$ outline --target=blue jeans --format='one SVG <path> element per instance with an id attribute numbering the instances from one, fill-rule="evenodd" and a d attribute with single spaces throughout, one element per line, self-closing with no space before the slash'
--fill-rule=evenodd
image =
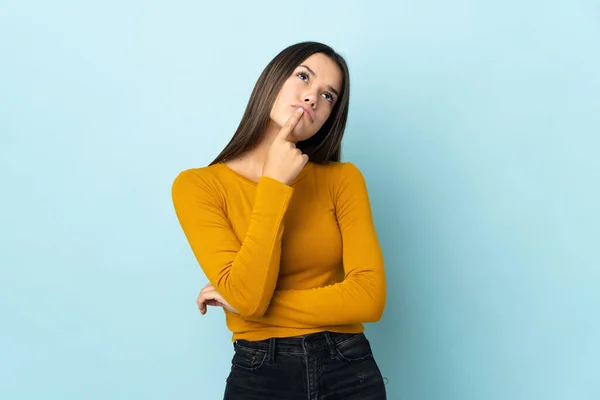
<path id="1" fill-rule="evenodd" d="M 332 400 L 336 399 L 353 400 L 386 400 L 385 386 L 379 369 L 374 359 L 369 342 L 364 334 L 345 334 L 329 332 L 320 332 L 308 335 L 286 338 L 273 338 L 260 341 L 237 340 L 234 344 L 235 352 L 232 361 L 232 366 L 225 390 L 224 400 Z"/>

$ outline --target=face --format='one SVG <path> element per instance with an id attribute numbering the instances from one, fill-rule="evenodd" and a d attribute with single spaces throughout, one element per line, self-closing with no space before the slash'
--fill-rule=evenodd
<path id="1" fill-rule="evenodd" d="M 310 56 L 299 65 L 281 87 L 270 114 L 271 121 L 281 128 L 298 107 L 303 107 L 305 112 L 292 133 L 291 138 L 295 141 L 301 141 L 309 139 L 322 127 L 329 117 L 341 93 L 342 79 L 342 72 L 335 62 L 322 53 L 317 53 Z"/>

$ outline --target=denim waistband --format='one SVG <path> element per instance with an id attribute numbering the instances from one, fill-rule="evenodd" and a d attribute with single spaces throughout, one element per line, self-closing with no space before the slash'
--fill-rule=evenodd
<path id="1" fill-rule="evenodd" d="M 234 349 L 262 350 L 266 352 L 270 355 L 281 353 L 304 354 L 326 350 L 331 351 L 337 346 L 345 342 L 358 336 L 364 336 L 364 333 L 340 333 L 325 331 L 299 336 L 280 338 L 273 338 L 257 341 L 238 340 L 234 342 Z"/>

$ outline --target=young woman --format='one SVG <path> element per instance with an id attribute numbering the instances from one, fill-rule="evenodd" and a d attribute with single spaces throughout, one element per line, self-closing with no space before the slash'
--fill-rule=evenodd
<path id="1" fill-rule="evenodd" d="M 347 118 L 349 99 L 349 73 L 345 60 L 330 47 L 317 42 L 302 42 L 284 49 L 267 66 L 257 81 L 239 126 L 229 143 L 209 166 L 182 171 L 173 182 L 172 196 L 177 216 L 193 252 L 210 283 L 201 290 L 197 302 L 202 315 L 210 305 L 223 307 L 228 327 L 233 334 L 234 356 L 225 391 L 225 400 L 252 399 L 268 400 L 323 399 L 386 399 L 384 383 L 364 331 L 363 323 L 379 321 L 387 299 L 383 258 L 374 227 L 365 180 L 358 168 L 349 162 L 340 162 L 340 148 Z"/>

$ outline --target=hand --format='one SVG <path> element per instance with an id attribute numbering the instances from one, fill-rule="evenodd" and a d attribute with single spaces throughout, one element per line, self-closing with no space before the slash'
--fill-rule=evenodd
<path id="1" fill-rule="evenodd" d="M 285 184 L 289 184 L 301 171 L 308 161 L 308 156 L 297 149 L 294 143 L 289 140 L 289 136 L 304 113 L 303 109 L 299 108 L 286 122 L 276 137 L 271 146 L 267 155 L 263 168 L 263 175 L 277 180 Z"/>
<path id="2" fill-rule="evenodd" d="M 197 298 L 196 302 L 200 311 L 202 315 L 205 315 L 207 311 L 207 306 L 218 306 L 223 307 L 229 310 L 234 313 L 239 314 L 236 310 L 231 307 L 215 289 L 211 284 L 207 284 L 200 292 Z"/>

